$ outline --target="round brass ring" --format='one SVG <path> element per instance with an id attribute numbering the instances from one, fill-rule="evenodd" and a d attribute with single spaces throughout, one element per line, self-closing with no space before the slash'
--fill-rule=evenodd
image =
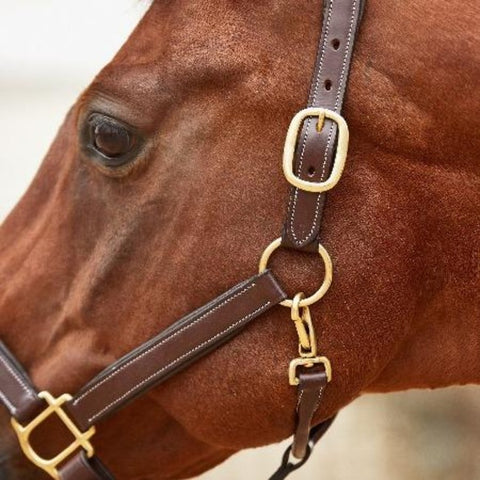
<path id="1" fill-rule="evenodd" d="M 333 274 L 333 267 L 331 258 L 326 249 L 319 243 L 318 252 L 324 263 L 325 271 L 324 279 L 319 289 L 315 293 L 308 297 L 301 299 L 298 303 L 298 307 L 302 308 L 313 304 L 322 298 L 328 290 L 332 282 Z M 261 273 L 267 269 L 268 262 L 270 257 L 275 250 L 281 246 L 281 236 L 269 244 L 262 254 L 259 264 L 259 273 Z M 287 299 L 280 302 L 281 305 L 290 308 L 293 306 L 293 299 Z"/>

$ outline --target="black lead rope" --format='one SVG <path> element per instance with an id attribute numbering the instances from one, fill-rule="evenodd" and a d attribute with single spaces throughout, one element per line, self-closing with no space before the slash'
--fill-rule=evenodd
<path id="1" fill-rule="evenodd" d="M 281 465 L 269 479 L 270 480 L 285 480 L 291 473 L 300 468 L 308 461 L 316 444 L 324 435 L 332 424 L 336 417 L 335 415 L 322 422 L 318 425 L 312 428 L 309 435 L 309 440 L 307 450 L 305 456 L 301 459 L 297 461 L 291 461 L 291 456 L 292 444 L 287 448 L 283 455 Z"/>
<path id="2" fill-rule="evenodd" d="M 286 478 L 294 471 L 302 467 L 306 463 L 310 456 L 312 451 L 313 446 L 309 443 L 305 457 L 299 461 L 293 462 L 290 461 L 292 445 L 287 448 L 283 455 L 281 464 L 277 471 L 268 479 L 270 480 L 282 480 Z"/>

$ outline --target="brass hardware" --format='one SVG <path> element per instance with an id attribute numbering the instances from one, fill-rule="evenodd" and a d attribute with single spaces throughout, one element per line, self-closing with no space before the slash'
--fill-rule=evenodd
<path id="1" fill-rule="evenodd" d="M 291 318 L 294 322 L 299 340 L 299 353 L 302 358 L 311 358 L 317 356 L 317 345 L 315 332 L 311 317 L 310 310 L 308 306 L 302 308 L 301 314 L 299 304 L 304 295 L 302 291 L 293 297 L 293 303 L 291 311 Z"/>
<path id="2" fill-rule="evenodd" d="M 297 358 L 291 361 L 289 367 L 289 381 L 290 385 L 295 386 L 299 385 L 299 379 L 297 376 L 297 368 L 301 366 L 310 367 L 316 364 L 323 364 L 324 366 L 328 382 L 332 381 L 332 368 L 330 362 L 327 357 L 322 356 L 318 356 L 313 358 Z"/>
<path id="3" fill-rule="evenodd" d="M 324 365 L 327 377 L 327 381 L 330 382 L 332 377 L 332 371 L 330 361 L 325 357 L 317 356 L 317 344 L 315 332 L 311 317 L 309 306 L 300 307 L 301 300 L 305 297 L 302 291 L 294 296 L 292 303 L 291 317 L 295 324 L 299 340 L 299 351 L 300 357 L 291 361 L 289 367 L 289 384 L 298 386 L 299 382 L 297 375 L 297 367 L 302 366 L 308 368 L 320 363 Z"/>
<path id="4" fill-rule="evenodd" d="M 326 249 L 319 243 L 318 252 L 323 260 L 325 269 L 324 279 L 319 289 L 315 293 L 308 297 L 301 299 L 298 303 L 298 307 L 302 308 L 313 304 L 322 298 L 328 290 L 332 282 L 333 272 L 333 268 L 332 261 Z M 270 256 L 281 244 L 281 236 L 271 243 L 267 247 L 262 254 L 259 264 L 259 274 L 266 270 Z M 293 299 L 287 299 L 279 303 L 291 309 L 293 305 Z"/>
<path id="5" fill-rule="evenodd" d="M 72 398 L 68 393 L 56 398 L 46 391 L 39 393 L 39 397 L 47 401 L 48 407 L 26 426 L 22 426 L 12 417 L 11 423 L 18 437 L 19 442 L 22 449 L 27 458 L 34 464 L 56 480 L 60 479 L 57 467 L 61 463 L 79 448 L 83 448 L 89 458 L 94 455 L 94 449 L 89 440 L 95 433 L 95 428 L 93 425 L 87 432 L 81 432 L 61 407 L 66 402 L 70 401 Z M 53 413 L 56 413 L 59 418 L 72 434 L 76 440 L 62 452 L 51 459 L 44 459 L 37 454 L 31 445 L 29 439 L 31 433 Z"/>
<path id="6" fill-rule="evenodd" d="M 299 111 L 293 118 L 288 129 L 285 142 L 283 156 L 283 171 L 286 178 L 289 183 L 302 190 L 319 193 L 332 189 L 338 182 L 342 175 L 346 160 L 348 150 L 349 136 L 348 126 L 343 117 L 334 111 L 322 108 L 311 107 Z M 295 150 L 299 131 L 303 122 L 308 117 L 318 117 L 317 131 L 321 131 L 326 117 L 336 123 L 338 127 L 338 137 L 335 157 L 331 174 L 327 180 L 320 182 L 313 182 L 304 180 L 295 175 L 293 169 Z"/>

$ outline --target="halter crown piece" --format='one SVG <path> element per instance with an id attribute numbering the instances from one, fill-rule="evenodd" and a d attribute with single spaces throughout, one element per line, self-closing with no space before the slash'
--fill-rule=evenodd
<path id="1" fill-rule="evenodd" d="M 286 180 L 292 185 L 282 236 L 272 242 L 261 256 L 258 274 L 238 284 L 207 304 L 190 313 L 101 372 L 73 396 L 65 394 L 55 398 L 47 392 L 38 392 L 27 374 L 8 348 L 0 340 L 0 402 L 7 408 L 12 418 L 11 424 L 18 437 L 21 448 L 30 461 L 53 478 L 60 480 L 114 480 L 112 476 L 95 455 L 92 441 L 97 423 L 143 393 L 159 384 L 241 332 L 246 325 L 263 313 L 279 304 L 289 308 L 292 322 L 298 336 L 298 353 L 286 367 L 286 378 L 298 392 L 295 430 L 292 444 L 284 454 L 281 465 L 269 480 L 282 480 L 306 462 L 315 443 L 321 438 L 332 422 L 334 417 L 312 427 L 312 419 L 320 404 L 327 385 L 332 379 L 332 365 L 326 356 L 319 353 L 310 307 L 324 296 L 332 281 L 332 262 L 327 250 L 318 242 L 326 192 L 334 187 L 340 179 L 346 162 L 349 137 L 348 125 L 340 115 L 355 41 L 363 7 L 363 0 L 325 0 L 324 19 L 307 107 L 294 116 L 287 133 L 283 156 L 283 170 Z M 324 264 L 324 279 L 317 291 L 307 297 L 302 291 L 289 299 L 267 266 L 271 254 L 281 246 L 297 250 L 318 253 Z M 34 450 L 29 441 L 31 433 L 51 415 L 56 415 L 72 434 L 73 441 L 66 449 L 50 459 L 44 459 Z"/>

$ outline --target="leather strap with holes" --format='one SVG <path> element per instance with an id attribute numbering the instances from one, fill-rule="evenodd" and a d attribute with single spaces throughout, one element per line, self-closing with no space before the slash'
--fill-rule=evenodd
<path id="1" fill-rule="evenodd" d="M 342 107 L 355 40 L 363 9 L 363 0 L 326 0 L 323 25 L 307 107 L 323 107 L 340 114 Z M 299 375 L 298 397 L 296 423 L 293 443 L 285 453 L 281 466 L 270 480 L 282 480 L 306 462 L 314 445 L 323 435 L 331 425 L 335 417 L 326 420 L 312 428 L 313 417 L 321 402 L 327 383 L 327 376 L 323 367 L 305 368 Z M 295 150 L 294 167 L 295 175 L 304 180 L 316 182 L 323 181 L 329 176 L 334 156 L 337 125 L 327 118 L 321 131 L 317 132 L 317 119 L 307 118 L 302 127 Z M 325 194 L 308 192 L 292 186 L 282 237 L 282 245 L 299 250 L 317 251 Z M 290 462 L 290 454 L 301 461 L 295 463 Z"/>
<path id="2" fill-rule="evenodd" d="M 321 107 L 340 113 L 342 107 L 354 45 L 363 6 L 363 0 L 326 0 L 323 25 L 308 102 L 308 107 Z M 337 128 L 335 123 L 326 118 L 321 132 L 317 131 L 316 119 L 308 118 L 304 123 L 299 136 L 295 153 L 294 172 L 301 179 L 314 182 L 324 181 L 329 175 L 334 157 Z M 291 187 L 287 213 L 282 236 L 282 245 L 299 250 L 316 251 L 325 199 L 325 194 L 313 193 Z"/>

